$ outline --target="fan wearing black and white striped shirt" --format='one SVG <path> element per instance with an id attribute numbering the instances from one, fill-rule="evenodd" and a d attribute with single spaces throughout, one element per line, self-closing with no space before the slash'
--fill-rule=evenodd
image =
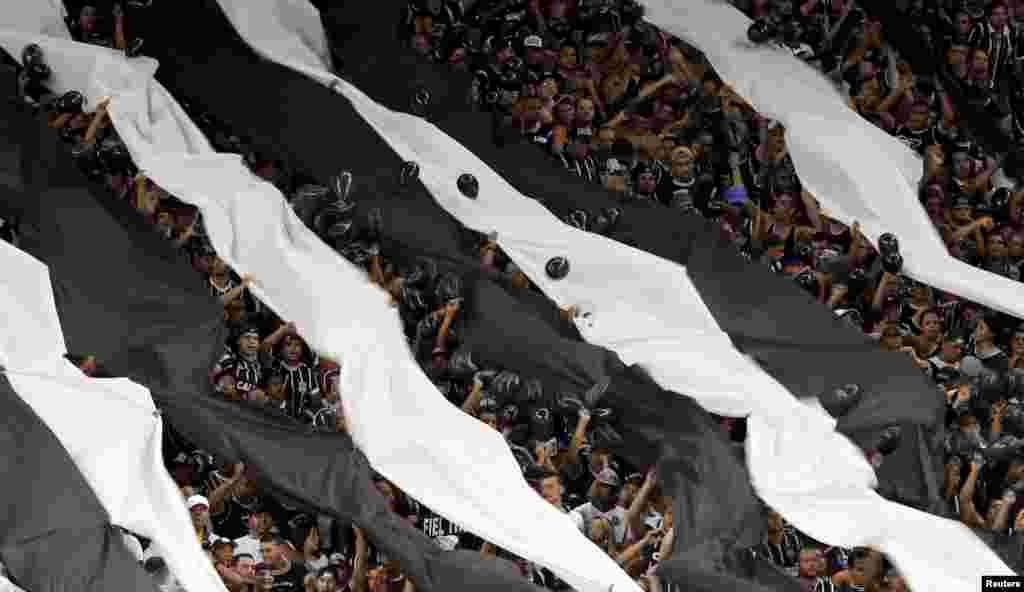
<path id="1" fill-rule="evenodd" d="M 793 528 L 787 528 L 781 515 L 773 510 L 769 510 L 767 515 L 765 540 L 753 549 L 756 556 L 765 558 L 774 564 L 787 574 L 794 577 L 798 576 L 800 552 L 803 546 L 800 535 Z"/>
<path id="2" fill-rule="evenodd" d="M 287 396 L 287 412 L 291 417 L 305 421 L 313 421 L 312 414 L 320 407 L 319 402 L 321 390 L 320 374 L 311 360 L 312 356 L 301 337 L 293 333 L 288 333 L 282 340 L 280 351 L 274 365 L 275 370 L 282 375 Z"/>
<path id="3" fill-rule="evenodd" d="M 258 387 L 263 377 L 263 366 L 260 362 L 259 355 L 260 340 L 258 331 L 254 328 L 244 328 L 238 332 L 233 340 L 235 349 L 222 357 L 213 371 L 212 376 L 217 377 L 227 370 L 233 371 L 238 392 L 245 398 Z"/>

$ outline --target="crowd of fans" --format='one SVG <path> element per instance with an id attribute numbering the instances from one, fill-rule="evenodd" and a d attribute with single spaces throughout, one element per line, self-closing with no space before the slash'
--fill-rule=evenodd
<path id="1" fill-rule="evenodd" d="M 527 141 L 566 169 L 629 200 L 649 200 L 717 220 L 743 256 L 791 277 L 816 300 L 931 376 L 949 405 L 944 494 L 951 515 L 975 528 L 1010 535 L 1024 523 L 1024 431 L 1024 324 L 902 276 L 895 241 L 873 248 L 857 227 L 834 220 L 802 186 L 786 148 L 785 127 L 758 114 L 717 76 L 700 51 L 642 21 L 642 9 L 631 0 L 479 0 L 475 3 L 411 0 L 403 23 L 404 43 L 424 57 L 473 74 L 472 102 L 493 117 L 496 142 Z M 500 368 L 481 367 L 458 346 L 462 280 L 428 259 L 396 266 L 381 249 L 382 213 L 371 212 L 369 225 L 354 224 L 347 189 L 353 179 L 343 172 L 327 187 L 254 152 L 242 131 L 230 129 L 193 104 L 182 105 L 219 151 L 241 153 L 255 174 L 279 187 L 305 223 L 388 294 L 401 316 L 413 355 L 447 400 L 504 434 L 528 481 L 648 590 L 654 583 L 647 576 L 672 549 L 672 500 L 659 492 L 653 472 L 641 473 L 610 452 L 618 435 L 609 423 L 613 409 L 590 409 L 576 397 L 550 393 L 539 380 Z M 886 41 L 883 26 L 850 2 L 755 0 L 738 7 L 756 20 L 750 39 L 778 44 L 820 68 L 849 98 L 850 107 L 924 156 L 920 200 L 954 257 L 1019 281 L 1024 261 L 1024 206 L 1019 155 L 988 153 L 977 141 L 943 86 L 949 80 L 919 78 Z M 291 323 L 279 318 L 248 291 L 252 279 L 233 273 L 210 247 L 198 212 L 140 175 L 100 103 L 95 112 L 83 112 L 85 98 L 77 91 L 47 97 L 45 55 L 30 46 L 21 57 L 20 93 L 31 107 L 48 111 L 52 128 L 68 143 L 85 173 L 131 204 L 169 241 L 190 255 L 196 274 L 222 302 L 231 337 L 211 377 L 210 394 L 285 415 L 325 431 L 346 430 L 337 380 L 339 365 L 312 352 Z M 230 590 L 413 591 L 400 566 L 378 553 L 359 528 L 304 514 L 261 493 L 241 465 L 209 456 L 169 431 L 166 462 L 192 515 L 198 539 Z M 941 64 L 1007 133 L 1024 140 L 1024 111 L 1016 111 L 1023 52 L 1011 20 L 1024 16 L 1023 10 L 996 0 L 988 6 L 912 3 L 910 12 Z M 766 507 L 766 539 L 751 550 L 800 580 L 801 590 L 906 590 L 898 571 L 875 550 L 829 548 L 799 533 Z M 378 477 L 377 487 L 393 508 L 446 549 L 467 548 L 517 561 L 525 577 L 554 590 L 569 589 L 558 577 L 460 529 Z M 123 49 L 129 57 L 146 51 L 130 18 L 144 19 L 147 3 L 113 4 L 106 14 L 98 3 L 70 6 L 70 29 L 77 40 Z M 510 289 L 538 291 L 490 236 L 477 235 L 472 248 L 482 267 L 500 272 Z M 139 557 L 168 590 L 176 585 L 151 547 L 140 545 Z M 568 214 L 565 222 L 591 232 L 606 222 L 580 211 Z M 722 418 L 722 428 L 742 444 L 745 422 Z M 75 358 L 85 373 L 96 372 L 97 359 Z"/>

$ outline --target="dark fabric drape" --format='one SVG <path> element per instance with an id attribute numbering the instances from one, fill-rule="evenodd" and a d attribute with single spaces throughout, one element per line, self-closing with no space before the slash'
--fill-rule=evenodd
<path id="1" fill-rule="evenodd" d="M 110 524 L 110 518 L 86 480 L 58 439 L 44 422 L 16 392 L 5 374 L 0 374 L 0 470 L 7 484 L 0 495 L 5 512 L 0 513 L 0 560 L 12 575 L 12 581 L 27 592 L 65 592 L 69 590 L 88 592 L 106 592 L 112 590 L 157 591 L 154 580 L 144 572 L 125 545 L 120 532 Z"/>

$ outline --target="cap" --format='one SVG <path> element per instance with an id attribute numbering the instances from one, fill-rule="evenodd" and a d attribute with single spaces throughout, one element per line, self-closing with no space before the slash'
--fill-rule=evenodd
<path id="1" fill-rule="evenodd" d="M 615 471 L 610 468 L 605 468 L 595 476 L 596 481 L 614 488 L 620 486 L 620 480 Z"/>
<path id="2" fill-rule="evenodd" d="M 194 495 L 189 497 L 187 501 L 187 506 L 189 510 L 202 505 L 205 509 L 209 509 L 210 504 L 207 498 L 203 496 L 199 495 Z"/>
<path id="3" fill-rule="evenodd" d="M 524 47 L 528 48 L 532 48 L 539 49 L 543 48 L 543 41 L 539 36 L 535 35 L 529 35 L 524 39 L 523 43 Z"/>

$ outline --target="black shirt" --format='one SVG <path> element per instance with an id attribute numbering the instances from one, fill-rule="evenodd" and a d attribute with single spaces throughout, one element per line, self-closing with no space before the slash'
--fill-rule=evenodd
<path id="1" fill-rule="evenodd" d="M 251 499 L 253 503 L 243 504 L 234 497 L 230 497 L 224 501 L 224 511 L 215 515 L 211 513 L 211 521 L 214 527 L 214 531 L 223 537 L 233 540 L 240 538 L 249 533 L 247 522 L 249 516 L 258 505 L 256 498 Z"/>

